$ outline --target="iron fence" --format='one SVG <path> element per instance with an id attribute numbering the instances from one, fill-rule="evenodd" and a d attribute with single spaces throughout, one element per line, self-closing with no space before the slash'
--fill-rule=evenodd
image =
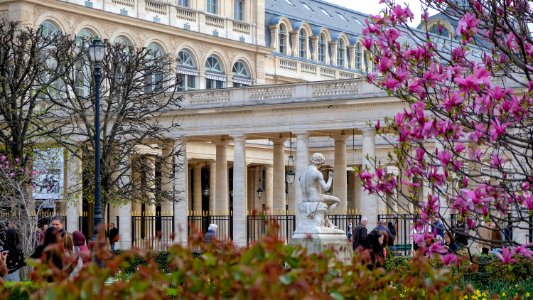
<path id="1" fill-rule="evenodd" d="M 361 222 L 362 215 L 329 215 L 328 217 L 333 224 L 339 229 L 343 230 L 344 231 L 348 234 L 348 229 L 349 223 L 351 220 L 352 224 L 352 230 L 354 229 L 357 224 Z"/>
<path id="2" fill-rule="evenodd" d="M 278 226 L 276 235 L 277 234 L 278 238 L 285 241 L 287 244 L 295 230 L 296 223 L 295 222 L 295 215 L 283 214 L 285 215 L 247 215 L 247 241 L 248 245 L 258 241 L 266 235 L 268 231 L 273 229 L 275 224 Z"/>
<path id="3" fill-rule="evenodd" d="M 188 215 L 188 234 L 190 237 L 192 233 L 197 232 L 206 233 L 208 228 L 210 224 L 216 224 L 218 227 L 216 234 L 216 239 L 226 241 L 232 240 L 233 236 L 233 221 L 232 212 L 228 215 L 210 215 L 207 213 L 200 215 Z"/>
<path id="4" fill-rule="evenodd" d="M 396 232 L 395 242 L 396 250 L 399 254 L 400 253 L 405 256 L 410 255 L 412 250 L 412 244 L 411 233 L 412 227 L 416 221 L 420 216 L 416 214 L 378 214 L 378 222 L 383 221 L 387 223 L 391 222 L 395 226 Z"/>
<path id="5" fill-rule="evenodd" d="M 174 216 L 132 216 L 132 247 L 136 248 L 158 250 L 167 250 L 172 241 L 174 226 Z"/>

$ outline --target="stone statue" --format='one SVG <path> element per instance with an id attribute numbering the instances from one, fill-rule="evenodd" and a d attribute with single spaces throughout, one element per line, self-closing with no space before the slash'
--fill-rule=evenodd
<path id="1" fill-rule="evenodd" d="M 330 189 L 332 182 L 333 172 L 329 171 L 328 181 L 325 183 L 322 173 L 318 170 L 319 166 L 325 163 L 325 159 L 323 155 L 319 153 L 313 153 L 310 163 L 302 172 L 299 178 L 300 185 L 302 193 L 302 202 L 298 204 L 298 210 L 300 217 L 301 223 L 297 228 L 295 233 L 344 233 L 344 231 L 336 229 L 336 226 L 332 223 L 328 217 L 328 213 L 336 207 L 340 202 L 339 198 L 334 196 L 321 193 L 322 189 L 325 193 Z"/>

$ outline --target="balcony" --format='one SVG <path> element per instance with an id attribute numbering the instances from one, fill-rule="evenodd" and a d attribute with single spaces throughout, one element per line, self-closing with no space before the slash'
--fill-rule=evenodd
<path id="1" fill-rule="evenodd" d="M 94 9 L 103 10 L 107 12 L 151 22 L 162 24 L 195 32 L 198 32 L 237 41 L 257 45 L 264 45 L 264 41 L 258 41 L 256 35 L 255 25 L 230 18 L 211 14 L 193 8 L 177 5 L 177 1 L 171 0 L 57 0 L 63 2 L 70 3 Z"/>
<path id="2" fill-rule="evenodd" d="M 301 60 L 297 58 L 284 57 L 274 57 L 274 75 L 279 76 L 295 78 L 299 78 L 308 81 L 339 79 L 350 79 L 362 77 L 362 74 L 355 70 L 339 69 L 332 66 L 323 65 Z"/>

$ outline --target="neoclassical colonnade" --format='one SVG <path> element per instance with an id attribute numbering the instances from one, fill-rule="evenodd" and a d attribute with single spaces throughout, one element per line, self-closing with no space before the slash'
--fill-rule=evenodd
<path id="1" fill-rule="evenodd" d="M 352 171 L 354 166 L 372 167 L 369 158 L 376 157 L 386 160 L 389 146 L 377 137 L 371 123 L 403 110 L 403 103 L 362 80 L 335 81 L 202 91 L 184 93 L 183 109 L 168 114 L 169 123 L 177 117 L 181 127 L 175 130 L 166 144 L 177 144 L 182 155 L 164 161 L 161 168 L 175 168 L 172 177 L 162 179 L 161 188 L 175 191 L 179 201 L 165 204 L 161 211 L 172 211 L 177 241 L 185 243 L 187 239 L 188 216 L 194 211 L 207 210 L 211 213 L 229 212 L 231 206 L 233 217 L 233 241 L 239 245 L 246 245 L 246 217 L 252 209 L 267 209 L 273 212 L 289 210 L 294 213 L 296 203 L 302 199 L 297 179 L 302 169 L 307 166 L 310 154 L 320 152 L 324 154 L 329 165 L 334 169 L 333 194 L 341 199 L 337 214 L 345 214 L 348 209 L 358 209 L 359 213 L 375 222 L 377 214 L 385 208 L 364 191 Z M 139 210 L 137 204 L 128 204 L 114 209 L 109 212 L 120 217 L 121 247 L 127 248 L 131 243 L 131 215 Z M 295 183 L 286 188 L 285 170 L 290 164 L 289 156 L 294 156 Z M 260 184 L 265 191 L 260 203 L 255 192 Z M 209 186 L 209 196 L 202 195 L 204 184 Z M 163 142 L 161 153 L 171 151 Z M 153 158 L 145 157 L 146 164 L 153 165 Z"/>

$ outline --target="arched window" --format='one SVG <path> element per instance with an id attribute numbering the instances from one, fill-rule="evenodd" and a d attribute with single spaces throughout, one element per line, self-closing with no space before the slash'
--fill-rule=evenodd
<path id="1" fill-rule="evenodd" d="M 252 82 L 249 70 L 247 66 L 243 61 L 239 60 L 234 64 L 232 68 L 233 80 L 233 87 L 235 87 L 250 86 Z"/>
<path id="2" fill-rule="evenodd" d="M 302 58 L 306 58 L 307 56 L 307 43 L 306 45 L 307 39 L 307 34 L 305 30 L 303 29 L 301 29 L 299 33 L 299 56 Z"/>
<path id="3" fill-rule="evenodd" d="M 163 89 L 164 81 L 164 74 L 163 70 L 158 67 L 161 63 L 161 58 L 164 54 L 164 52 L 158 44 L 152 43 L 147 47 L 148 56 L 146 56 L 147 62 L 149 66 L 145 75 L 145 92 L 150 93 L 159 91 Z M 158 66 L 153 69 L 150 69 L 151 66 Z"/>
<path id="4" fill-rule="evenodd" d="M 362 53 L 362 45 L 359 43 L 356 44 L 355 63 L 355 69 L 359 71 L 361 71 Z"/>
<path id="5" fill-rule="evenodd" d="M 79 60 L 76 64 L 75 71 L 75 92 L 77 97 L 88 97 L 90 94 L 90 85 L 92 77 L 92 69 L 90 65 L 89 57 L 85 56 L 83 60 Z M 76 42 L 80 49 L 88 49 L 88 46 L 92 39 L 96 38 L 97 36 L 92 30 L 85 28 L 80 30 L 76 36 Z"/>
<path id="6" fill-rule="evenodd" d="M 340 39 L 338 44 L 337 53 L 337 65 L 340 66 L 344 66 L 345 59 L 344 54 L 345 56 L 345 44 L 343 40 L 341 39 Z"/>
<path id="7" fill-rule="evenodd" d="M 325 62 L 326 52 L 326 40 L 324 34 L 320 34 L 318 44 L 318 61 L 323 63 Z"/>
<path id="8" fill-rule="evenodd" d="M 119 36 L 114 40 L 113 44 L 118 44 L 123 46 L 124 48 L 124 52 L 129 53 L 133 44 L 132 43 L 127 37 L 123 36 Z"/>
<path id="9" fill-rule="evenodd" d="M 287 49 L 286 41 L 287 35 L 287 33 L 286 28 L 284 24 L 280 24 L 279 29 L 279 53 L 281 53 L 285 54 Z"/>
<path id="10" fill-rule="evenodd" d="M 445 37 L 449 37 L 450 35 L 449 31 L 448 30 L 444 25 L 440 24 L 434 24 L 429 27 L 429 32 L 435 34 Z"/>
<path id="11" fill-rule="evenodd" d="M 59 27 L 53 22 L 48 20 L 46 20 L 41 23 L 39 27 L 43 36 L 51 36 L 60 33 Z"/>
<path id="12" fill-rule="evenodd" d="M 206 79 L 206 89 L 225 88 L 226 77 L 224 73 L 224 70 L 223 66 L 218 58 L 214 56 L 210 56 L 206 61 L 205 65 L 206 73 L 205 75 Z"/>
<path id="13" fill-rule="evenodd" d="M 196 90 L 197 84 L 199 74 L 196 62 L 191 54 L 188 50 L 184 49 L 178 53 L 177 62 L 177 73 L 178 91 Z"/>
<path id="14" fill-rule="evenodd" d="M 207 12 L 213 14 L 217 14 L 218 9 L 217 5 L 218 6 L 217 0 L 207 0 L 207 6 L 206 4 Z"/>

